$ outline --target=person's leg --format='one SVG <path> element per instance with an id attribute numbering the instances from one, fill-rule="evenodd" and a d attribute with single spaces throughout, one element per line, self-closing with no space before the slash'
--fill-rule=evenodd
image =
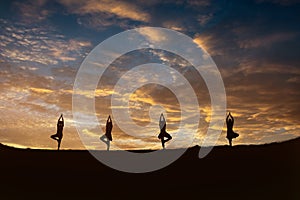
<path id="1" fill-rule="evenodd" d="M 165 143 L 172 139 L 172 138 L 170 134 L 166 134 L 165 137 L 162 138 L 163 143 L 163 147 L 165 150 Z M 167 138 L 166 140 L 164 139 Z"/>
<path id="2" fill-rule="evenodd" d="M 165 149 L 165 144 L 164 137 L 162 137 L 161 140 L 163 149 Z"/>
<path id="3" fill-rule="evenodd" d="M 101 136 L 100 139 L 100 140 L 106 144 L 107 146 L 107 150 L 109 150 L 109 145 L 110 147 L 109 140 L 106 136 L 105 134 Z"/>
<path id="4" fill-rule="evenodd" d="M 58 144 L 58 149 L 57 149 L 59 152 L 61 141 L 61 139 L 59 139 L 57 140 Z"/>
<path id="5" fill-rule="evenodd" d="M 110 145 L 110 140 L 108 140 L 107 143 L 107 151 L 109 151 Z"/>
<path id="6" fill-rule="evenodd" d="M 169 134 L 166 135 L 167 139 L 164 141 L 167 142 L 172 139 L 171 135 Z"/>
<path id="7" fill-rule="evenodd" d="M 240 135 L 239 134 L 234 132 L 234 138 L 236 138 Z"/>
<path id="8" fill-rule="evenodd" d="M 229 146 L 232 147 L 232 139 L 229 139 Z"/>
<path id="9" fill-rule="evenodd" d="M 102 135 L 100 138 L 100 140 L 106 144 L 107 143 L 107 139 L 106 135 Z"/>
<path id="10" fill-rule="evenodd" d="M 57 134 L 53 134 L 55 135 L 51 135 L 50 137 L 55 140 L 57 140 Z"/>

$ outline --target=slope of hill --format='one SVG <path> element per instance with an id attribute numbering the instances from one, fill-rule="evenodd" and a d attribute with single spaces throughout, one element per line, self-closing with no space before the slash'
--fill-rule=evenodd
<path id="1" fill-rule="evenodd" d="M 202 159 L 198 158 L 199 147 L 193 147 L 187 150 L 183 156 L 167 167 L 154 172 L 141 174 L 133 174 L 116 171 L 100 163 L 87 151 L 76 151 L 66 150 L 62 151 L 19 149 L 0 145 L 0 163 L 1 177 L 0 196 L 4 199 L 27 199 L 31 198 L 46 199 L 99 199 L 107 197 L 111 199 L 120 198 L 142 199 L 146 198 L 169 199 L 175 198 L 220 199 L 300 199 L 299 187 L 300 179 L 300 138 L 285 142 L 265 145 L 235 146 L 231 148 L 227 146 L 215 147 L 209 155 Z"/>

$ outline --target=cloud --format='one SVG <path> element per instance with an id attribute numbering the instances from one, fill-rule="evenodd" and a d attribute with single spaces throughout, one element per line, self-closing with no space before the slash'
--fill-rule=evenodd
<path id="1" fill-rule="evenodd" d="M 150 19 L 150 15 L 137 6 L 131 3 L 123 1 L 119 1 L 113 0 L 114 1 L 103 0 L 99 1 L 93 0 L 89 0 L 85 1 L 81 0 L 74 1 L 70 0 L 60 0 L 60 2 L 70 10 L 70 12 L 82 15 L 89 14 L 100 13 L 104 13 L 109 15 L 113 15 L 119 18 L 129 19 L 137 21 L 148 22 Z"/>
<path id="2" fill-rule="evenodd" d="M 161 26 L 184 32 L 194 38 L 194 42 L 209 52 L 222 74 L 227 94 L 228 109 L 236 119 L 234 130 L 241 134 L 233 144 L 256 144 L 289 139 L 299 136 L 300 127 L 298 121 L 300 115 L 299 104 L 299 37 L 298 18 L 289 1 L 271 1 L 277 5 L 246 2 L 234 4 L 234 11 L 224 18 L 217 5 L 200 1 L 195 2 L 167 1 L 162 2 L 137 1 L 133 2 L 101 1 L 69 1 L 63 0 L 60 5 L 65 13 L 59 17 L 63 20 L 75 17 L 78 23 L 89 23 L 93 28 L 98 24 L 100 29 L 88 31 L 89 39 L 85 34 L 79 38 L 72 37 L 66 32 L 56 29 L 50 16 L 57 14 L 55 10 L 46 9 L 47 2 L 33 2 L 16 4 L 23 18 L 22 22 L 0 19 L 1 26 L 0 35 L 0 83 L 1 140 L 9 143 L 32 147 L 56 148 L 56 141 L 50 142 L 49 136 L 55 132 L 57 118 L 62 111 L 65 115 L 66 125 L 64 131 L 63 148 L 83 148 L 77 133 L 72 117 L 72 101 L 73 85 L 78 68 L 83 58 L 92 47 L 92 40 L 99 41 L 98 35 L 106 35 L 115 31 L 115 26 L 124 27 L 134 27 L 144 25 Z M 96 90 L 91 92 L 79 91 L 80 95 L 90 98 L 95 96 L 96 114 L 100 122 L 100 129 L 105 127 L 107 116 L 112 114 L 110 97 L 114 93 L 113 87 L 123 74 L 135 66 L 150 62 L 156 62 L 168 65 L 180 72 L 192 85 L 197 94 L 201 116 L 194 145 L 201 144 L 207 131 L 211 116 L 211 108 L 209 94 L 201 77 L 188 62 L 169 53 L 151 50 L 147 52 L 141 51 L 127 54 L 115 60 L 104 73 Z M 115 144 L 126 149 L 139 148 L 159 148 L 157 115 L 164 107 L 167 112 L 168 129 L 180 146 L 184 144 L 183 136 L 176 132 L 180 118 L 180 108 L 175 96 L 166 89 L 153 84 L 138 89 L 129 100 L 130 114 L 135 124 L 145 126 L 154 118 L 155 125 L 143 133 L 147 138 L 136 138 L 123 133 L 114 121 L 113 135 Z M 142 33 L 147 40 L 159 43 L 165 36 L 155 32 L 147 31 Z M 217 145 L 226 145 L 226 126 L 223 130 Z M 93 129 L 86 133 L 96 137 L 99 131 Z M 87 117 L 81 122 L 89 125 L 91 119 Z M 184 120 L 193 119 L 195 110 Z M 98 144 L 93 143 L 88 148 L 95 148 Z M 117 107 L 121 113 L 125 107 Z M 102 32 L 101 26 L 108 30 Z M 70 27 L 70 32 L 77 29 Z M 193 125 L 186 124 L 189 129 Z M 95 33 L 97 38 L 91 37 Z M 27 13 L 31 9 L 32 13 Z"/>
<path id="3" fill-rule="evenodd" d="M 64 82 L 37 75 L 35 70 L 28 70 L 28 67 L 23 67 L 21 70 L 14 66 L 5 62 L 0 62 L 1 66 L 0 75 L 2 83 L 0 86 L 0 101 L 1 105 L 0 112 L 2 114 L 0 127 L 1 133 L 0 140 L 8 143 L 21 145 L 33 148 L 49 148 L 56 149 L 56 141 L 51 142 L 50 135 L 55 133 L 56 129 L 56 122 L 61 112 L 64 113 L 65 119 L 64 140 L 62 148 L 77 148 L 82 149 L 84 148 L 81 143 L 74 126 L 71 121 L 72 117 L 71 112 L 71 95 L 59 90 L 59 88 L 66 88 L 65 82 Z"/>
<path id="4" fill-rule="evenodd" d="M 213 17 L 213 15 L 211 12 L 210 14 L 204 15 L 200 15 L 198 16 L 198 20 L 201 26 L 205 26 Z"/>
<path id="5" fill-rule="evenodd" d="M 48 9 L 47 8 L 47 0 L 38 0 L 34 1 L 16 2 L 15 3 L 14 1 L 13 6 L 16 11 L 20 16 L 22 21 L 27 22 L 25 23 L 39 22 L 44 20 L 51 15 L 51 11 Z"/>
<path id="6" fill-rule="evenodd" d="M 50 94 L 54 92 L 53 90 L 41 88 L 36 88 L 32 87 L 34 88 L 30 88 L 31 91 L 36 93 L 43 94 Z"/>
<path id="7" fill-rule="evenodd" d="M 300 77 L 299 76 L 297 77 L 293 77 L 288 79 L 287 82 L 294 83 L 300 83 Z"/>
<path id="8" fill-rule="evenodd" d="M 208 52 L 211 56 L 220 56 L 224 55 L 224 51 L 218 46 L 222 44 L 218 38 L 216 36 L 208 34 L 195 34 L 194 38 L 193 39 L 194 43 L 195 43 L 201 48 Z"/>
<path id="9" fill-rule="evenodd" d="M 291 24 L 281 23 L 272 23 L 272 19 L 279 17 L 289 20 L 290 15 L 278 9 L 277 14 L 270 16 L 269 12 L 263 13 L 259 13 L 260 18 L 256 17 L 256 13 L 254 11 L 250 17 L 248 13 L 239 14 L 237 18 L 229 18 L 217 27 L 213 28 L 207 32 L 195 34 L 194 38 L 194 42 L 209 52 L 219 68 L 221 72 L 226 88 L 228 108 L 236 118 L 235 130 L 240 133 L 240 137 L 235 140 L 236 144 L 262 143 L 278 141 L 299 136 L 299 127 L 296 119 L 300 114 L 298 103 L 300 96 L 300 92 L 296 88 L 298 82 L 299 70 L 296 57 L 295 52 L 299 52 L 297 47 L 299 38 L 299 31 L 293 23 L 292 19 Z M 225 127 L 218 144 L 226 143 L 226 132 Z M 254 9 L 252 6 L 248 5 L 248 10 Z M 206 118 L 207 123 L 210 118 Z"/>
<path id="10" fill-rule="evenodd" d="M 23 66 L 19 67 L 23 70 L 35 71 L 39 69 L 36 67 Z"/>
<path id="11" fill-rule="evenodd" d="M 298 4 L 300 2 L 297 0 L 256 0 L 257 3 L 263 3 L 267 2 L 268 3 L 279 4 L 285 6 L 289 6 L 294 4 Z"/>
<path id="12" fill-rule="evenodd" d="M 162 31 L 157 29 L 147 28 L 143 28 L 145 29 L 139 29 L 139 34 L 143 35 L 146 39 L 146 41 L 148 41 L 155 44 L 156 43 L 163 42 L 167 41 L 167 37 L 168 38 L 166 34 Z"/>
<path id="13" fill-rule="evenodd" d="M 0 32 L 1 36 L 4 40 L 3 47 L 0 51 L 0 55 L 4 58 L 10 60 L 10 62 L 15 62 L 19 63 L 24 62 L 28 62 L 37 63 L 45 65 L 56 65 L 65 62 L 81 60 L 85 55 L 87 50 L 89 50 L 91 46 L 91 42 L 87 40 L 73 39 L 67 39 L 63 36 L 58 34 L 54 31 L 50 31 L 45 27 L 31 28 L 24 24 L 15 24 L 8 21 L 1 20 L 0 23 L 5 27 L 5 31 Z"/>
<path id="14" fill-rule="evenodd" d="M 105 89 L 97 89 L 93 91 L 83 90 L 79 90 L 79 88 L 76 92 L 76 95 L 81 95 L 87 98 L 93 98 L 102 97 L 106 97 L 111 96 L 114 92 L 114 90 L 107 88 L 103 88 Z M 64 90 L 63 92 L 71 94 L 73 93 L 73 90 Z"/>
<path id="15" fill-rule="evenodd" d="M 186 29 L 179 21 L 175 21 L 172 20 L 168 21 L 164 21 L 162 24 L 163 27 L 177 31 L 181 32 L 186 31 Z"/>
<path id="16" fill-rule="evenodd" d="M 205 7 L 211 5 L 212 1 L 211 3 L 211 0 L 188 0 L 188 4 L 194 6 Z"/>
<path id="17" fill-rule="evenodd" d="M 278 33 L 272 33 L 268 35 L 256 36 L 254 37 L 256 38 L 252 38 L 244 40 L 239 40 L 238 43 L 240 48 L 255 48 L 266 47 L 270 47 L 276 43 L 292 40 L 298 34 L 292 33 L 280 33 L 276 32 Z"/>
<path id="18" fill-rule="evenodd" d="M 292 127 L 296 130 L 298 130 L 296 119 L 300 114 L 300 110 L 296 108 L 297 102 L 300 95 L 288 81 L 287 77 L 293 76 L 293 72 L 286 71 L 287 74 L 275 70 L 269 71 L 267 66 L 265 66 L 266 71 L 262 70 L 265 69 L 260 67 L 259 75 L 255 73 L 251 73 L 244 76 L 242 71 L 235 73 L 224 79 L 226 87 L 227 95 L 228 108 L 238 120 L 236 123 L 236 130 L 243 135 L 240 141 L 236 142 L 246 143 L 247 140 L 253 142 L 262 143 L 266 142 L 277 141 L 281 138 L 287 138 L 292 136 L 283 136 L 285 135 L 289 135 L 288 131 L 277 133 L 277 135 L 274 134 L 278 128 L 285 128 Z M 297 136 L 297 131 L 294 134 L 293 138 Z M 273 78 L 267 80 L 271 75 Z"/>

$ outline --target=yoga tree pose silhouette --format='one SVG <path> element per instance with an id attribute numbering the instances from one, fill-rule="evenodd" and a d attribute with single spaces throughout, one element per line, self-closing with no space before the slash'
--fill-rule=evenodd
<path id="1" fill-rule="evenodd" d="M 170 134 L 166 132 L 166 121 L 163 115 L 163 112 L 160 116 L 159 123 L 160 131 L 160 135 L 159 133 L 158 137 L 161 141 L 163 149 L 165 149 L 165 143 L 172 139 L 171 135 Z M 166 138 L 168 139 L 165 139 Z"/>
<path id="2" fill-rule="evenodd" d="M 57 133 L 53 135 L 50 136 L 50 137 L 58 142 L 58 148 L 57 150 L 61 149 L 60 148 L 61 141 L 63 137 L 63 133 L 64 121 L 63 115 L 62 113 L 58 120 L 57 125 Z"/>
<path id="3" fill-rule="evenodd" d="M 106 123 L 106 133 L 100 137 L 100 140 L 106 144 L 107 146 L 107 151 L 109 151 L 110 145 L 110 141 L 112 141 L 112 134 L 111 134 L 113 126 L 112 121 L 110 115 L 109 116 Z"/>
<path id="4" fill-rule="evenodd" d="M 239 135 L 240 134 L 236 133 L 233 131 L 234 119 L 230 112 L 229 113 L 226 118 L 227 130 L 227 135 L 226 137 L 229 141 L 229 145 L 232 146 L 232 139 L 238 137 Z"/>

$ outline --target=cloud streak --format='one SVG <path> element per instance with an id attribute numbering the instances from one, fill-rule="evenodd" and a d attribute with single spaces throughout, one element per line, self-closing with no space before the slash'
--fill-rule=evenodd
<path id="1" fill-rule="evenodd" d="M 122 1 L 118 1 L 112 0 L 114 1 L 103 0 L 99 1 L 91 0 L 86 1 L 80 0 L 75 1 L 65 0 L 60 0 L 60 2 L 64 5 L 69 8 L 72 13 L 81 14 L 79 15 L 87 14 L 100 13 L 104 12 L 105 13 L 114 15 L 120 18 L 126 18 L 138 21 L 142 21 L 145 22 L 149 21 L 150 17 L 150 16 L 135 5 L 128 2 Z"/>

